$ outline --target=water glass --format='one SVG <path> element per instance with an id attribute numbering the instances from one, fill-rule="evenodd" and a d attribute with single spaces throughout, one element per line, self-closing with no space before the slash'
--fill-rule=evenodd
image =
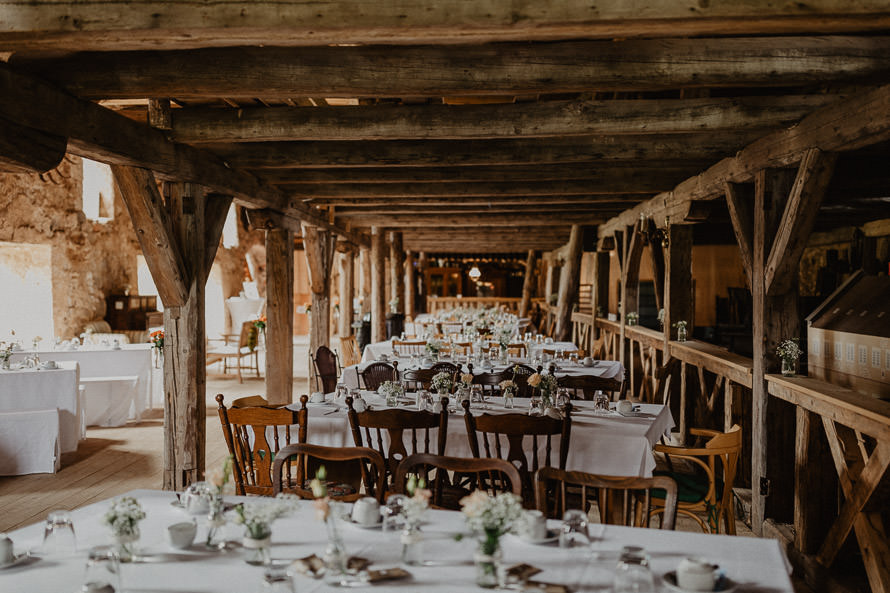
<path id="1" fill-rule="evenodd" d="M 600 390 L 596 390 L 593 400 L 594 404 L 594 408 L 593 413 L 596 415 L 607 415 L 609 412 L 609 397 Z"/>
<path id="2" fill-rule="evenodd" d="M 289 564 L 272 562 L 264 567 L 263 576 L 263 585 L 260 593 L 296 593 L 292 575 L 289 571 Z"/>
<path id="3" fill-rule="evenodd" d="M 44 554 L 61 556 L 74 554 L 76 551 L 76 541 L 74 528 L 70 513 L 66 510 L 57 510 L 49 513 L 46 520 L 44 537 L 42 551 Z"/>
<path id="4" fill-rule="evenodd" d="M 655 593 L 654 577 L 649 567 L 649 557 L 643 548 L 638 546 L 625 546 L 622 550 L 619 562 L 616 567 L 613 585 L 614 593 Z"/>
<path id="5" fill-rule="evenodd" d="M 382 532 L 389 532 L 400 533 L 405 527 L 404 505 L 407 497 L 401 494 L 392 494 L 387 500 L 387 504 L 381 508 L 381 513 L 383 517 L 382 524 Z"/>
<path id="6" fill-rule="evenodd" d="M 559 537 L 559 546 L 563 548 L 584 547 L 589 546 L 590 542 L 588 530 L 588 519 L 587 515 L 584 511 L 575 509 L 565 511 Z"/>
<path id="7" fill-rule="evenodd" d="M 564 410 L 566 406 L 570 403 L 571 399 L 568 389 L 562 387 L 557 389 L 557 393 L 556 402 L 557 407 Z"/>
<path id="8" fill-rule="evenodd" d="M 85 573 L 81 593 L 114 593 L 121 590 L 119 557 L 113 546 L 97 546 L 89 550 Z"/>

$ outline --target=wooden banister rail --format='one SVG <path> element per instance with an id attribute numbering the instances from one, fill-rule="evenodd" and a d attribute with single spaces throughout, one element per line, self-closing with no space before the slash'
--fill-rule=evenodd
<path id="1" fill-rule="evenodd" d="M 670 342 L 671 355 L 686 363 L 724 377 L 749 389 L 752 387 L 753 367 L 753 359 L 729 352 L 725 349 L 712 344 L 696 340 L 691 340 L 684 342 Z"/>
<path id="2" fill-rule="evenodd" d="M 851 531 L 855 532 L 872 591 L 886 593 L 890 590 L 890 549 L 884 529 L 881 510 L 887 503 L 887 470 L 890 465 L 890 403 L 835 385 L 807 377 L 784 377 L 780 375 L 766 375 L 769 395 L 797 405 L 797 426 L 795 458 L 795 488 L 794 503 L 795 549 L 807 558 L 813 557 L 824 568 L 832 565 Z M 821 499 L 820 493 L 834 490 L 818 469 L 823 466 L 816 457 L 819 447 L 817 424 L 820 418 L 845 502 L 824 537 L 818 528 L 826 523 L 826 515 L 834 507 Z"/>

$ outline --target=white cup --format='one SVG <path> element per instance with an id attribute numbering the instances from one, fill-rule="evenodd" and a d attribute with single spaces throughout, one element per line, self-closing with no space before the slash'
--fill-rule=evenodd
<path id="1" fill-rule="evenodd" d="M 583 358 L 582 363 L 584 366 L 588 367 L 593 365 L 593 359 L 590 357 L 587 357 Z"/>
<path id="2" fill-rule="evenodd" d="M 364 497 L 355 501 L 352 511 L 352 520 L 358 524 L 368 526 L 378 524 L 380 517 L 380 508 L 379 503 L 374 497 Z"/>
<path id="3" fill-rule="evenodd" d="M 677 576 L 677 584 L 680 588 L 692 591 L 713 591 L 716 581 L 717 576 L 716 572 L 717 566 L 700 557 L 687 557 L 682 560 L 679 565 L 676 572 Z"/>
<path id="4" fill-rule="evenodd" d="M 626 400 L 621 400 L 617 403 L 616 408 L 619 413 L 626 414 L 633 412 L 633 405 L 630 401 L 625 399 Z"/>
<path id="5" fill-rule="evenodd" d="M 548 534 L 547 525 L 547 520 L 543 512 L 536 510 L 530 510 L 525 512 L 525 530 L 523 535 L 527 539 L 535 541 L 546 539 Z"/>
<path id="6" fill-rule="evenodd" d="M 319 392 L 313 392 L 310 397 L 310 402 L 315 403 L 323 403 L 325 400 L 325 396 L 323 393 Z"/>
<path id="7" fill-rule="evenodd" d="M 0 533 L 0 564 L 10 564 L 14 559 L 14 549 L 12 540 L 4 533 Z"/>
<path id="8" fill-rule="evenodd" d="M 46 369 L 56 369 L 58 365 L 57 364 L 55 360 L 48 360 L 43 363 L 43 367 Z"/>
<path id="9" fill-rule="evenodd" d="M 192 545 L 196 535 L 197 530 L 197 526 L 195 522 L 179 522 L 167 527 L 167 540 L 170 546 L 177 549 L 185 549 Z"/>

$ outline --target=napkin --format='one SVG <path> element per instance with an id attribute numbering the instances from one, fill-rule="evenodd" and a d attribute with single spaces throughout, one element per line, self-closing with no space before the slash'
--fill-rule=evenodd
<path id="1" fill-rule="evenodd" d="M 367 580 L 369 583 L 373 583 L 390 580 L 395 580 L 412 577 L 410 573 L 399 567 L 393 567 L 393 568 L 377 570 L 371 570 L 367 572 Z"/>
<path id="2" fill-rule="evenodd" d="M 320 578 L 324 571 L 324 563 L 322 559 L 313 553 L 312 555 L 299 559 L 293 561 L 291 565 L 295 571 L 313 578 Z"/>

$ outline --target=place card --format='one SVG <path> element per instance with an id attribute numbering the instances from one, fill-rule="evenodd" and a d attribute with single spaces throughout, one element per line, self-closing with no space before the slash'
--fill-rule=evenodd
<path id="1" fill-rule="evenodd" d="M 369 583 L 373 583 L 391 580 L 397 580 L 411 577 L 410 573 L 400 567 L 393 567 L 393 568 L 374 570 L 369 570 L 367 573 L 367 580 Z"/>

